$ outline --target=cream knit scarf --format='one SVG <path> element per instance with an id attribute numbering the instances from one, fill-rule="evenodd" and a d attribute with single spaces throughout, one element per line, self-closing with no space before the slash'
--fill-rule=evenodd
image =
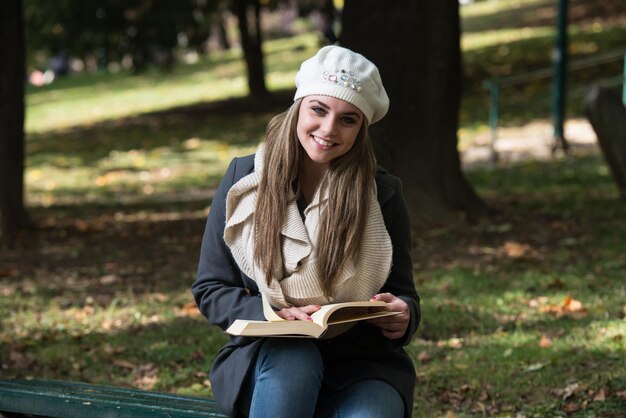
<path id="1" fill-rule="evenodd" d="M 263 144 L 255 154 L 255 171 L 241 179 L 229 189 L 226 201 L 226 219 L 224 239 L 240 269 L 249 277 L 255 281 L 260 290 L 274 307 L 302 306 L 310 304 L 323 304 L 348 301 L 367 300 L 379 291 L 385 282 L 390 272 L 392 259 L 392 246 L 376 196 L 376 191 L 372 190 L 369 201 L 369 216 L 362 239 L 361 248 L 354 263 L 348 262 L 337 278 L 332 298 L 326 298 L 317 274 L 316 257 L 316 240 L 319 224 L 320 211 L 329 196 L 320 197 L 318 191 L 305 211 L 306 217 L 304 223 L 294 199 L 287 209 L 281 232 L 282 252 L 282 260 L 277 260 L 275 271 L 283 271 L 283 277 L 274 277 L 268 287 L 263 270 L 254 261 L 254 216 L 257 192 L 263 166 Z"/>

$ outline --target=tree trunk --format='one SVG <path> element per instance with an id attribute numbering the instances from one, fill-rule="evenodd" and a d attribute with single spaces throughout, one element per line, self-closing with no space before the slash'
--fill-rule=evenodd
<path id="1" fill-rule="evenodd" d="M 593 85 L 589 90 L 584 100 L 584 112 L 596 133 L 598 142 L 615 181 L 622 199 L 626 201 L 626 109 L 618 93 L 607 88 Z"/>
<path id="2" fill-rule="evenodd" d="M 12 245 L 20 228 L 26 227 L 28 222 L 24 205 L 24 99 L 25 65 L 22 0 L 6 0 L 0 10 L 0 39 L 3 39 L 2 45 L 3 51 L 0 61 L 0 237 L 5 245 Z"/>
<path id="3" fill-rule="evenodd" d="M 379 123 L 372 127 L 372 138 L 376 144 L 379 162 L 403 180 L 407 200 L 414 225 L 424 227 L 466 219 L 473 220 L 485 212 L 483 203 L 470 186 L 462 172 L 457 145 L 457 135 L 461 77 L 460 52 L 460 20 L 457 0 L 395 0 L 392 7 L 385 2 L 373 0 L 346 0 L 343 12 L 340 43 L 366 56 L 378 66 L 391 103 L 388 115 Z"/>
<path id="4" fill-rule="evenodd" d="M 242 47 L 247 68 L 248 84 L 250 96 L 253 98 L 261 98 L 266 97 L 268 93 L 265 82 L 265 76 L 263 55 L 262 48 L 262 39 L 260 19 L 260 5 L 259 0 L 236 0 L 234 5 L 239 27 Z M 253 23 L 248 20 L 248 7 L 250 4 L 253 8 Z"/>
<path id="5" fill-rule="evenodd" d="M 219 45 L 221 50 L 230 50 L 231 46 L 228 38 L 225 21 L 224 17 L 223 12 L 220 11 L 216 20 L 216 33 L 218 40 Z"/>

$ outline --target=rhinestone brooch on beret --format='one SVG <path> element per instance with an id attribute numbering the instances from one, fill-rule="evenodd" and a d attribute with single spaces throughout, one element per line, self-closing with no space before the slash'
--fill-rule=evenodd
<path id="1" fill-rule="evenodd" d="M 361 80 L 357 79 L 352 71 L 343 69 L 335 69 L 334 72 L 328 71 L 324 71 L 323 76 L 323 81 L 340 85 L 347 87 L 360 92 L 362 88 L 362 84 Z"/>

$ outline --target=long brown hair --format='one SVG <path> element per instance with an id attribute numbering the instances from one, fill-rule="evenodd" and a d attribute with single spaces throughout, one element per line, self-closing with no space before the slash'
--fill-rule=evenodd
<path id="1" fill-rule="evenodd" d="M 376 161 L 366 122 L 364 122 L 353 146 L 347 153 L 333 160 L 320 183 L 320 194 L 327 193 L 329 197 L 320 214 L 320 225 L 316 244 L 318 272 L 324 293 L 327 297 L 332 295 L 335 280 L 347 262 L 356 259 L 368 215 L 368 203 L 373 189 Z M 258 192 L 254 222 L 255 243 L 254 260 L 265 272 L 266 281 L 269 285 L 273 275 L 281 276 L 283 272 L 282 265 L 276 264 L 281 254 L 281 230 L 287 206 L 301 195 L 299 183 L 302 161 L 306 154 L 298 139 L 296 130 L 301 100 L 300 98 L 286 111 L 272 118 L 266 130 L 263 169 Z"/>

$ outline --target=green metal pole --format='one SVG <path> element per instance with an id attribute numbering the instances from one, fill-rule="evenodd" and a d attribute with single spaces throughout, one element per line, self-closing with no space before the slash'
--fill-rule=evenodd
<path id="1" fill-rule="evenodd" d="M 623 86 L 623 90 L 622 99 L 624 106 L 626 106 L 626 52 L 624 56 L 623 76 L 623 80 L 622 82 Z"/>
<path id="2" fill-rule="evenodd" d="M 553 62 L 554 72 L 552 94 L 552 116 L 554 132 L 554 150 L 558 149 L 567 150 L 567 143 L 564 137 L 565 104 L 566 86 L 567 56 L 567 20 L 568 0 L 558 0 L 557 32 L 556 45 L 553 55 Z"/>
<path id="3" fill-rule="evenodd" d="M 490 95 L 489 123 L 491 134 L 491 140 L 490 147 L 491 159 L 493 162 L 497 161 L 497 154 L 495 150 L 495 144 L 497 140 L 497 131 L 499 115 L 499 101 L 500 91 L 499 80 L 495 78 L 489 81 Z"/>
<path id="4" fill-rule="evenodd" d="M 491 162 L 497 162 L 497 155 L 495 151 L 495 143 L 497 139 L 497 130 L 499 114 L 499 78 L 494 78 L 483 81 L 482 85 L 484 89 L 489 90 L 489 112 L 488 119 L 491 135 L 489 147 Z"/>

